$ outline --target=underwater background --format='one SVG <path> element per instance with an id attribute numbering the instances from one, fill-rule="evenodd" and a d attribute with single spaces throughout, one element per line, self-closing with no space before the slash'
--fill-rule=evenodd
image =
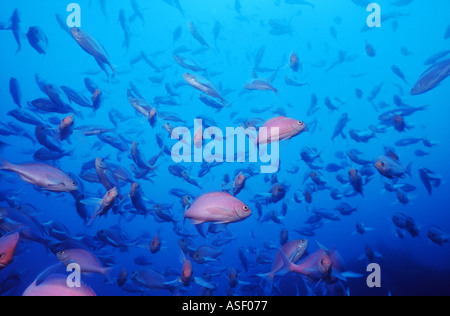
<path id="1" fill-rule="evenodd" d="M 367 1 L 225 0 L 77 1 L 81 8 L 81 28 L 103 45 L 116 72 L 104 71 L 58 23 L 57 14 L 66 22 L 68 2 L 23 0 L 16 2 L 0 0 L 0 57 L 1 143 L 1 157 L 16 164 L 34 161 L 33 155 L 43 146 L 36 139 L 35 126 L 16 119 L 9 112 L 19 108 L 10 91 L 10 80 L 15 77 L 20 87 L 21 109 L 31 112 L 51 131 L 58 130 L 59 123 L 70 114 L 38 111 L 30 102 L 46 96 L 37 83 L 36 76 L 53 85 L 70 87 L 91 100 L 92 94 L 85 85 L 85 78 L 90 78 L 101 89 L 101 104 L 97 110 L 70 103 L 75 112 L 73 132 L 67 142 L 48 137 L 68 154 L 64 157 L 43 163 L 52 165 L 70 175 L 86 198 L 102 198 L 107 191 L 101 183 L 82 179 L 83 165 L 100 157 L 127 170 L 132 181 L 120 180 L 121 199 L 107 217 L 99 217 L 89 226 L 77 213 L 77 195 L 45 191 L 23 181 L 13 172 L 2 171 L 0 177 L 1 207 L 26 213 L 42 230 L 38 234 L 51 241 L 52 247 L 21 237 L 13 262 L 0 271 L 0 294 L 20 296 L 42 271 L 59 262 L 54 252 L 70 248 L 77 244 L 102 259 L 102 267 L 111 267 L 111 285 L 102 274 L 83 275 L 81 280 L 98 295 L 203 295 L 204 287 L 194 282 L 189 286 L 176 286 L 176 291 L 138 284 L 135 277 L 144 269 L 158 271 L 168 283 L 179 279 L 184 263 L 179 244 L 181 238 L 190 239 L 193 249 L 229 238 L 217 247 L 223 253 L 209 262 L 200 264 L 191 259 L 194 275 L 215 288 L 208 294 L 223 295 L 446 295 L 450 294 L 450 248 L 448 241 L 450 229 L 448 149 L 450 145 L 448 115 L 450 81 L 446 80 L 430 91 L 417 95 L 410 95 L 415 83 L 430 66 L 424 64 L 430 57 L 450 49 L 448 12 L 450 4 L 447 0 L 436 0 L 427 5 L 420 1 L 380 1 L 382 24 L 380 28 L 367 29 Z M 271 175 L 257 174 L 260 164 L 224 163 L 201 175 L 201 163 L 181 163 L 198 186 L 172 174 L 168 166 L 178 165 L 164 152 L 147 178 L 138 179 L 132 169 L 131 145 L 135 141 L 146 160 L 162 152 L 157 134 L 170 149 L 175 143 L 163 127 L 167 123 L 192 129 L 194 118 L 206 117 L 221 129 L 243 125 L 259 127 L 274 117 L 284 116 L 305 122 L 309 130 L 279 144 L 281 167 L 274 182 Z M 361 276 L 337 281 L 346 289 L 343 293 L 323 289 L 321 282 L 308 282 L 299 273 L 283 271 L 271 282 L 256 275 L 268 273 L 280 246 L 280 232 L 286 230 L 290 240 L 309 239 L 308 256 L 322 247 L 337 250 L 345 263 L 345 270 Z M 224 175 L 229 175 L 231 187 L 240 170 L 247 176 L 245 186 L 236 197 L 252 209 L 252 217 L 220 227 L 220 233 L 207 232 L 209 224 L 203 224 L 204 238 L 184 215 L 181 200 L 169 191 L 180 188 L 195 199 L 208 192 L 223 190 Z M 222 110 L 209 107 L 199 99 L 200 91 L 193 89 L 183 78 L 184 73 L 194 73 L 210 80 L 225 99 Z M 395 179 L 384 178 L 375 168 L 378 157 L 385 155 L 385 147 L 392 148 L 403 167 L 411 163 L 411 173 Z M 159 115 L 154 127 L 130 105 L 126 92 L 130 89 L 161 112 L 174 113 L 185 122 L 170 121 Z M 350 167 L 359 170 L 364 167 L 347 157 L 350 150 L 368 161 L 373 174 L 363 177 L 363 194 L 355 194 L 351 184 L 337 181 L 337 174 L 347 180 Z M 93 136 L 86 136 L 79 126 L 100 126 L 112 129 L 108 133 L 120 139 L 128 147 L 123 152 Z M 343 201 L 358 209 L 350 215 L 333 220 L 322 217 L 316 226 L 304 223 L 322 209 L 333 213 Z M 150 214 L 132 216 L 133 206 L 128 195 L 132 182 L 140 183 Z M 46 36 L 48 44 L 43 55 L 32 47 L 26 35 L 31 26 L 38 26 Z M 113 228 L 127 247 L 115 247 L 94 238 L 100 230 Z M 366 265 L 377 262 L 381 269 L 381 288 L 368 288 Z M 418 237 L 395 225 L 393 218 L 397 213 L 409 217 L 418 231 Z M 244 89 L 244 84 L 263 77 L 277 92 Z M 398 117 L 380 120 L 381 115 L 391 110 L 428 106 L 412 114 L 405 110 L 399 127 Z M 16 8 L 20 15 L 20 48 L 9 25 Z M 274 184 L 281 184 L 286 191 L 285 197 L 275 203 L 267 197 Z M 186 69 L 174 60 L 174 54 L 195 60 L 201 70 Z M 64 238 L 56 238 L 47 228 L 57 222 L 68 228 Z M 154 205 L 166 205 L 172 218 L 167 221 L 153 213 Z M 427 190 L 419 172 L 425 168 L 433 178 L 432 195 Z M 367 142 L 358 142 L 349 134 L 352 129 L 373 135 Z M 346 112 L 349 119 L 339 136 L 332 138 L 337 124 Z M 153 255 L 147 246 L 158 233 L 162 248 Z M 127 287 L 120 287 L 115 280 L 124 268 L 128 272 Z M 443 242 L 439 245 L 429 237 L 429 229 L 437 228 Z M 236 270 L 240 284 L 230 287 L 230 272 Z M 354 234 L 358 222 L 373 230 Z M 185 237 L 173 231 L 176 225 L 193 236 Z M 294 70 L 290 58 L 298 55 L 300 69 Z M 9 232 L 1 222 L 10 219 L 1 217 L 0 228 L 3 236 Z M 311 176 L 312 169 L 321 176 L 319 185 Z M 397 141 L 416 139 L 407 146 L 399 146 Z M 312 193 L 312 203 L 305 201 L 305 189 Z M 147 259 L 146 266 L 135 262 L 141 256 Z M 19 125 L 21 130 L 6 127 L 9 122 Z M 377 255 L 367 259 L 368 246 Z M 302 152 L 310 153 L 311 162 L 306 162 Z M 88 204 L 89 219 L 96 208 Z M 125 17 L 125 28 L 119 17 L 122 9 Z M 339 197 L 330 197 L 332 190 L 339 190 Z M 123 41 L 129 34 L 129 48 Z M 120 118 L 113 122 L 111 112 Z M 195 32 L 206 42 L 202 44 Z"/>

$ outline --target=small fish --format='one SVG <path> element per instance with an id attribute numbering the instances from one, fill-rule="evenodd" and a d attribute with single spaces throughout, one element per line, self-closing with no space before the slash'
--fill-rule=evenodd
<path id="1" fill-rule="evenodd" d="M 118 197 L 118 192 L 116 188 L 114 186 L 114 188 L 107 192 L 103 198 L 104 199 L 97 199 L 95 198 L 87 199 L 80 202 L 87 205 L 96 205 L 97 207 L 88 224 L 90 226 L 93 222 L 98 216 L 106 216 L 108 211 L 114 206 L 116 198 Z"/>
<path id="2" fill-rule="evenodd" d="M 352 185 L 356 192 L 364 196 L 363 189 L 363 181 L 357 169 L 350 169 L 349 172 L 349 181 L 351 185 Z"/>
<path id="3" fill-rule="evenodd" d="M 245 84 L 244 87 L 247 90 L 269 91 L 271 91 L 278 95 L 278 90 L 274 87 L 272 86 L 271 82 L 265 79 L 257 78 L 248 83 Z"/>
<path id="4" fill-rule="evenodd" d="M 404 74 L 398 66 L 394 65 L 391 68 L 394 74 L 398 76 L 400 78 L 408 85 L 410 84 L 408 83 Z"/>
<path id="5" fill-rule="evenodd" d="M 18 80 L 15 78 L 11 78 L 10 81 L 10 92 L 15 104 L 20 108 L 22 107 L 21 104 L 21 100 L 22 96 L 20 86 Z"/>
<path id="6" fill-rule="evenodd" d="M 340 135 L 345 139 L 347 138 L 343 131 L 349 121 L 348 114 L 346 113 L 344 113 L 339 120 L 336 125 L 331 139 L 334 141 L 335 138 Z"/>
<path id="7" fill-rule="evenodd" d="M 402 178 L 407 174 L 411 177 L 411 163 L 405 167 L 400 164 L 399 161 L 390 157 L 380 156 L 376 162 L 375 166 L 379 173 L 389 179 Z"/>
<path id="8" fill-rule="evenodd" d="M 447 234 L 442 231 L 439 227 L 435 226 L 430 226 L 427 234 L 428 238 L 433 242 L 439 245 L 439 246 L 443 246 L 444 243 L 449 243 L 450 241 L 450 235 Z"/>
<path id="9" fill-rule="evenodd" d="M 16 55 L 21 49 L 21 42 L 20 37 L 21 39 L 20 32 L 20 22 L 21 24 L 20 15 L 18 9 L 16 9 L 11 17 L 10 22 L 11 20 L 11 29 L 13 33 L 15 39 L 18 45 L 18 50 L 17 48 Z"/>
<path id="10" fill-rule="evenodd" d="M 376 55 L 376 51 L 373 46 L 366 41 L 365 44 L 365 48 L 366 52 L 369 57 L 375 57 Z"/>
<path id="11" fill-rule="evenodd" d="M 14 172 L 24 181 L 42 188 L 48 191 L 59 192 L 69 192 L 78 190 L 77 184 L 62 171 L 49 165 L 36 163 L 22 164 L 15 165 L 10 163 L 3 159 L 0 164 L 0 170 L 4 170 Z"/>
<path id="12" fill-rule="evenodd" d="M 97 62 L 102 69 L 106 72 L 106 69 L 104 68 L 104 64 L 108 65 L 113 73 L 114 77 L 116 74 L 116 69 L 112 64 L 110 59 L 106 51 L 103 46 L 92 37 L 85 31 L 74 27 L 70 29 L 72 35 L 75 40 L 85 52 L 94 57 Z"/>
<path id="13" fill-rule="evenodd" d="M 209 44 L 208 44 L 204 38 L 200 33 L 200 32 L 196 27 L 192 21 L 188 21 L 188 26 L 192 36 L 202 45 L 208 48 L 210 48 Z"/>
<path id="14" fill-rule="evenodd" d="M 70 265 L 72 263 L 78 264 L 81 268 L 81 272 L 86 274 L 89 273 L 95 273 L 100 274 L 104 276 L 109 280 L 109 275 L 111 271 L 111 268 L 104 268 L 101 264 L 98 258 L 93 254 L 83 249 L 68 249 L 61 251 L 56 254 L 58 260 L 66 266 Z"/>
<path id="15" fill-rule="evenodd" d="M 30 27 L 28 32 L 27 35 L 28 40 L 31 46 L 40 54 L 41 54 L 45 55 L 48 49 L 48 41 L 47 37 L 41 28 L 37 26 L 33 26 L 35 27 Z"/>

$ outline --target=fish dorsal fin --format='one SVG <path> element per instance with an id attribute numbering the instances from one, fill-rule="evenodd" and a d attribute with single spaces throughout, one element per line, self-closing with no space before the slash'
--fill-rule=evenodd
<path id="1" fill-rule="evenodd" d="M 56 265 L 51 266 L 42 272 L 37 278 L 35 282 L 35 285 L 38 286 L 45 282 L 49 277 L 51 275 L 55 273 L 62 265 L 61 263 L 54 264 Z"/>

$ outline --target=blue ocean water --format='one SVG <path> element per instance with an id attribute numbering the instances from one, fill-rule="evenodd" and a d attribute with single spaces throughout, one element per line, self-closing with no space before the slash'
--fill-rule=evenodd
<path id="1" fill-rule="evenodd" d="M 103 93 L 99 110 L 79 106 L 73 102 L 75 129 L 69 138 L 58 145 L 70 155 L 47 163 L 71 175 L 86 198 L 101 198 L 108 192 L 103 185 L 82 180 L 82 166 L 101 156 L 108 163 L 122 166 L 142 188 L 150 215 L 132 217 L 134 208 L 128 195 L 132 183 L 120 180 L 121 196 L 107 216 L 98 218 L 88 227 L 76 212 L 76 194 L 45 191 L 23 181 L 14 173 L 1 171 L 1 207 L 24 213 L 45 228 L 53 221 L 64 225 L 69 233 L 61 240 L 43 230 L 42 236 L 68 251 L 77 244 L 103 260 L 100 265 L 112 268 L 110 285 L 101 274 L 82 275 L 82 281 L 98 295 L 202 295 L 201 281 L 188 286 L 176 285 L 177 291 L 145 287 L 135 279 L 145 268 L 164 274 L 164 283 L 179 280 L 183 265 L 179 241 L 182 237 L 174 231 L 175 223 L 162 221 L 154 211 L 154 205 L 166 205 L 171 211 L 173 221 L 190 233 L 194 250 L 229 234 L 234 237 L 230 242 L 217 247 L 224 253 L 210 262 L 200 264 L 191 259 L 194 276 L 214 285 L 213 295 L 274 295 L 343 294 L 329 289 L 323 282 L 311 282 L 299 273 L 285 271 L 271 283 L 256 275 L 271 272 L 272 262 L 280 247 L 280 234 L 283 229 L 288 232 L 289 240 L 308 239 L 309 246 L 302 263 L 322 245 L 331 252 L 338 251 L 346 266 L 339 270 L 333 262 L 335 273 L 352 271 L 360 277 L 335 279 L 349 295 L 448 295 L 450 249 L 448 243 L 450 232 L 448 186 L 448 126 L 445 116 L 449 99 L 450 83 L 448 79 L 433 89 L 420 95 L 410 95 L 414 85 L 431 65 L 423 65 L 428 58 L 449 49 L 447 12 L 450 8 L 448 1 L 436 0 L 431 7 L 419 1 L 381 1 L 381 28 L 367 29 L 367 1 L 285 1 L 231 0 L 77 1 L 81 9 L 81 28 L 104 46 L 116 75 L 106 65 L 107 75 L 98 65 L 57 22 L 56 14 L 67 20 L 67 2 L 22 0 L 18 3 L 1 0 L 0 25 L 0 90 L 2 131 L 12 122 L 25 129 L 12 135 L 1 134 L 2 148 L 1 157 L 15 164 L 32 162 L 34 153 L 42 147 L 36 140 L 34 125 L 19 121 L 7 113 L 18 108 L 10 92 L 10 78 L 17 78 L 21 93 L 21 107 L 38 115 L 51 134 L 68 114 L 38 112 L 30 101 L 47 97 L 36 82 L 35 76 L 58 87 L 66 86 L 79 91 L 90 101 L 92 95 L 83 82 L 89 77 Z M 239 170 L 260 167 L 260 163 L 222 163 L 200 177 L 201 163 L 181 163 L 197 186 L 170 173 L 169 166 L 177 165 L 167 153 L 159 158 L 151 178 L 138 179 L 132 171 L 131 142 L 136 142 L 147 161 L 161 152 L 156 136 L 160 135 L 169 149 L 176 143 L 162 127 L 166 124 L 189 127 L 193 134 L 194 118 L 209 117 L 220 130 L 254 121 L 259 128 L 268 120 L 282 116 L 305 122 L 309 130 L 280 143 L 281 167 L 274 182 L 271 175 L 243 173 L 247 176 L 245 187 L 236 197 L 252 208 L 252 217 L 226 225 L 225 231 L 218 234 L 208 232 L 208 222 L 202 225 L 206 238 L 183 216 L 181 200 L 170 193 L 170 189 L 183 189 L 196 199 L 209 192 L 222 191 L 225 174 L 230 176 L 231 186 Z M 24 239 L 22 234 L 13 262 L 0 271 L 1 295 L 21 295 L 45 269 L 58 263 L 58 257 L 45 245 Z M 186 73 L 195 73 L 210 80 L 226 101 L 220 111 L 207 106 L 198 99 L 201 92 L 188 85 L 182 75 Z M 348 170 L 363 168 L 345 155 L 351 149 L 369 162 L 373 176 L 363 179 L 364 196 L 354 193 L 352 186 L 335 180 L 338 173 L 348 180 Z M 403 168 L 411 163 L 411 173 L 395 179 L 384 177 L 375 168 L 378 157 L 385 155 L 385 147 L 393 148 Z M 173 112 L 186 123 L 170 121 L 159 115 L 154 127 L 130 105 L 126 92 L 132 87 L 133 94 L 146 101 L 160 113 Z M 102 126 L 113 129 L 109 134 L 121 139 L 128 149 L 123 152 L 103 142 L 96 136 L 85 136 L 77 127 L 88 125 Z M 343 202 L 358 208 L 355 212 L 338 220 L 320 219 L 320 227 L 311 228 L 304 221 L 321 210 L 333 211 Z M 92 238 L 100 231 L 112 228 L 130 244 L 125 251 Z M 39 26 L 48 39 L 46 54 L 39 54 L 30 44 L 26 34 L 31 26 Z M 368 288 L 366 266 L 372 262 L 378 263 L 381 270 L 381 288 Z M 392 217 L 400 213 L 409 217 L 419 230 L 418 237 L 395 226 Z M 256 78 L 265 78 L 278 91 L 250 91 L 243 86 Z M 266 202 L 265 198 L 275 183 L 281 183 L 288 193 L 277 203 Z M 205 70 L 191 71 L 175 63 L 174 54 L 190 58 Z M 20 18 L 20 49 L 9 26 L 11 17 L 17 8 Z M 428 193 L 419 174 L 425 167 L 435 179 L 432 194 Z M 349 136 L 352 128 L 375 136 L 367 142 L 357 142 Z M 332 140 L 336 124 L 345 112 L 349 119 L 341 134 Z M 158 233 L 161 239 L 161 250 L 154 255 L 146 247 Z M 404 109 L 401 118 L 393 117 L 383 126 L 380 116 L 389 111 Z M 429 228 L 438 227 L 444 241 L 440 246 L 428 236 Z M 399 191 L 410 199 L 405 206 L 396 198 L 402 183 L 414 186 L 412 190 Z M 129 47 L 124 46 L 125 31 L 118 16 L 123 9 L 130 37 Z M 318 154 L 311 167 L 299 153 L 308 149 Z M 123 268 L 128 272 L 127 287 L 120 287 L 115 281 Z M 163 104 L 154 98 L 169 96 L 168 86 L 177 105 Z M 1 234 L 6 235 L 12 218 L 0 218 Z M 354 235 L 357 221 L 374 230 Z M 232 289 L 229 274 L 236 269 L 240 283 Z M 292 53 L 299 57 L 299 71 L 293 70 L 290 64 Z M 397 146 L 399 140 L 426 139 L 408 146 Z M 110 118 L 115 109 L 123 116 L 115 127 Z M 191 21 L 207 45 L 201 43 L 188 26 Z M 145 256 L 151 264 L 146 267 L 136 264 L 135 258 Z M 370 261 L 366 255 L 367 245 L 380 256 Z M 320 174 L 322 184 L 316 184 L 310 176 L 312 169 Z M 343 166 L 337 173 L 326 170 L 330 162 Z M 303 198 L 306 187 L 312 191 L 312 203 L 307 203 Z M 333 188 L 340 192 L 340 201 L 329 196 Z M 132 3 L 137 3 L 143 18 L 136 17 Z M 427 105 L 426 109 L 410 114 L 406 110 Z M 262 216 L 257 213 L 256 201 L 262 199 Z M 404 80 L 392 70 L 394 65 L 404 74 Z M 318 99 L 315 111 L 310 111 L 313 97 Z M 298 87 L 289 83 L 286 78 L 305 85 Z M 369 56 L 368 44 L 375 50 L 375 56 Z M 394 186 L 393 193 L 386 190 L 386 183 Z M 87 206 L 91 216 L 96 207 Z"/>

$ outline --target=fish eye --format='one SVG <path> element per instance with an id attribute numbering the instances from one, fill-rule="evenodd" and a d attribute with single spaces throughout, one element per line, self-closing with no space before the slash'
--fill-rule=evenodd
<path id="1" fill-rule="evenodd" d="M 298 121 L 299 126 L 300 125 L 304 125 L 305 124 L 301 121 Z"/>
<path id="2" fill-rule="evenodd" d="M 243 206 L 243 210 L 245 211 L 249 211 L 249 207 L 247 206 Z"/>
<path id="3" fill-rule="evenodd" d="M 77 183 L 76 182 L 72 182 L 71 185 L 73 186 L 77 186 Z"/>
<path id="4" fill-rule="evenodd" d="M 64 255 L 66 253 L 63 251 L 61 251 L 60 250 L 59 255 Z"/>
<path id="5" fill-rule="evenodd" d="M 5 255 L 5 253 L 1 253 L 0 255 L 0 259 L 3 259 Z"/>

